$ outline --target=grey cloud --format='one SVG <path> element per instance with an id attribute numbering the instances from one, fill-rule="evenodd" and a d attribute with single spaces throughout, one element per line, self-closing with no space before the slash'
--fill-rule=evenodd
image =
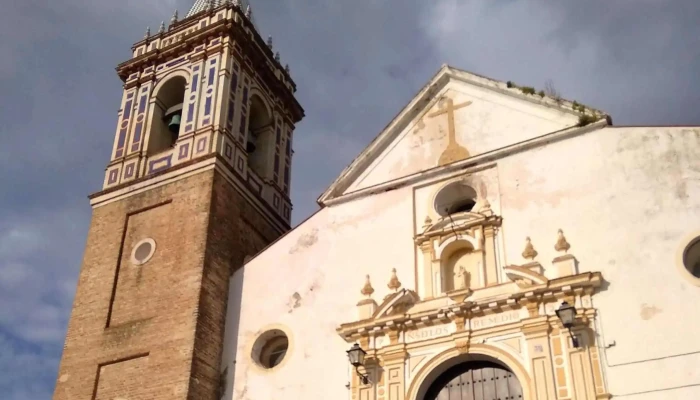
<path id="1" fill-rule="evenodd" d="M 565 96 L 611 112 L 617 124 L 667 124 L 698 123 L 698 92 L 700 3 L 694 1 L 542 2 L 486 1 L 325 1 L 259 0 L 252 3 L 262 36 L 272 35 L 284 63 L 289 63 L 298 88 L 297 96 L 308 114 L 295 133 L 292 187 L 295 223 L 314 212 L 316 198 L 445 62 L 486 76 L 541 87 L 550 77 Z M 0 301 L 7 311 L 0 312 L 0 389 L 11 400 L 46 398 L 52 388 L 91 214 L 86 195 L 99 189 L 113 138 L 122 88 L 113 67 L 129 56 L 131 44 L 141 38 L 147 24 L 155 31 L 161 20 L 167 21 L 176 7 L 183 16 L 192 0 L 123 1 L 24 1 L 7 2 L 0 17 L 0 160 L 0 184 L 11 189 L 0 192 Z"/>

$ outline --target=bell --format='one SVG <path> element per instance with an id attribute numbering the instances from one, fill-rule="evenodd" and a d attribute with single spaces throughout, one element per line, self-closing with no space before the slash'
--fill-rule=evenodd
<path id="1" fill-rule="evenodd" d="M 251 153 L 255 152 L 256 148 L 255 142 L 248 140 L 247 142 L 246 149 L 247 153 L 251 154 Z"/>
<path id="2" fill-rule="evenodd" d="M 169 120 L 168 123 L 168 129 L 169 129 L 171 133 L 179 133 L 181 119 L 181 115 L 178 113 L 171 115 Z"/>
<path id="3" fill-rule="evenodd" d="M 180 127 L 183 104 L 181 103 L 167 109 L 165 113 L 164 120 L 167 123 L 168 129 L 173 135 L 176 138 L 179 132 Z"/>

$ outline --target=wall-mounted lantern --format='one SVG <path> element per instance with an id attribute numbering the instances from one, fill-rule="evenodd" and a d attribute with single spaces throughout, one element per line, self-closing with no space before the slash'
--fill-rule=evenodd
<path id="1" fill-rule="evenodd" d="M 576 310 L 574 306 L 568 304 L 565 300 L 556 311 L 556 314 L 561 321 L 564 327 L 568 329 L 574 347 L 578 349 L 579 345 L 578 340 L 571 330 L 575 322 Z"/>
<path id="2" fill-rule="evenodd" d="M 352 366 L 354 366 L 357 373 L 360 378 L 361 382 L 365 385 L 369 383 L 369 379 L 368 375 L 363 374 L 359 371 L 359 367 L 364 365 L 364 363 L 366 352 L 356 342 L 347 352 L 348 358 Z"/>

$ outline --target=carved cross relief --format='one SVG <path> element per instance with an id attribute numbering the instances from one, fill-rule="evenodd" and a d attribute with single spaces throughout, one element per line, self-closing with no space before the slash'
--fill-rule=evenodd
<path id="1" fill-rule="evenodd" d="M 440 116 L 446 114 L 448 122 L 448 143 L 447 147 L 440 156 L 438 162 L 440 166 L 464 159 L 469 157 L 470 155 L 467 149 L 457 143 L 455 129 L 455 120 L 454 115 L 456 110 L 466 107 L 473 103 L 470 101 L 455 105 L 453 99 L 447 97 L 444 101 L 444 105 L 441 110 L 428 114 L 429 118 Z"/>

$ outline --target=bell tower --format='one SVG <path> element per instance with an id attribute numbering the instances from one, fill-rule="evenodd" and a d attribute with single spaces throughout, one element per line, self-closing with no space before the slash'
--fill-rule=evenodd
<path id="1" fill-rule="evenodd" d="M 101 191 L 89 196 L 93 213 L 54 395 L 55 400 L 134 399 L 218 399 L 229 276 L 242 265 L 245 257 L 255 254 L 290 229 L 291 203 L 289 198 L 292 133 L 305 113 L 293 95 L 296 89 L 288 68 L 281 65 L 279 54 L 273 52 L 271 39 L 263 40 L 254 25 L 251 7 L 236 0 L 197 0 L 183 20 L 175 13 L 167 28 L 164 23 L 156 33 L 149 32 L 132 47 L 132 58 L 116 67 L 124 88 L 114 142 Z"/>

